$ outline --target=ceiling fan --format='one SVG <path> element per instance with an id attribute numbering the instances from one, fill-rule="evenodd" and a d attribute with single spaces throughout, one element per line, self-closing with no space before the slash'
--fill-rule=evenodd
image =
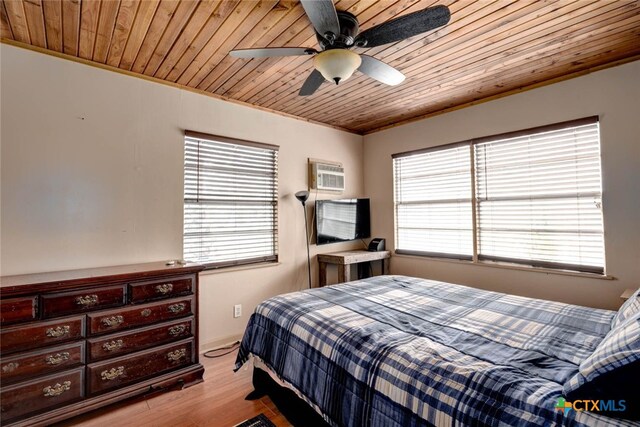
<path id="1" fill-rule="evenodd" d="M 390 20 L 359 33 L 359 24 L 357 18 L 349 12 L 336 10 L 332 0 L 301 0 L 302 5 L 315 30 L 320 47 L 320 51 L 313 48 L 296 47 L 241 49 L 231 51 L 229 55 L 239 58 L 257 58 L 314 55 L 314 70 L 308 77 L 299 91 L 299 95 L 306 96 L 313 94 L 325 80 L 338 84 L 347 79 L 357 70 L 387 85 L 396 85 L 404 81 L 405 76 L 393 67 L 371 56 L 355 53 L 349 49 L 356 47 L 361 48 L 374 47 L 403 40 L 447 24 L 450 19 L 450 11 L 446 6 L 440 5 L 428 8 Z"/>

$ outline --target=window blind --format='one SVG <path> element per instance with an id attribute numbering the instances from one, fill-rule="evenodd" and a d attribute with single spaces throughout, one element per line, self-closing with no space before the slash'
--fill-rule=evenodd
<path id="1" fill-rule="evenodd" d="M 478 259 L 485 260 L 508 261 L 544 267 L 566 268 L 574 270 L 604 273 L 603 221 L 601 207 L 601 182 L 598 121 L 594 118 L 578 124 L 529 134 L 494 139 L 474 144 L 476 178 Z"/>
<path id="2" fill-rule="evenodd" d="M 183 258 L 216 267 L 277 260 L 277 195 L 278 147 L 273 146 L 187 132 L 185 139 L 184 218 Z"/>
<path id="3" fill-rule="evenodd" d="M 396 252 L 408 254 L 427 254 L 464 259 L 471 259 L 473 254 L 472 207 L 470 143 L 449 148 L 427 151 L 415 154 L 394 156 L 394 164 L 396 236 Z"/>

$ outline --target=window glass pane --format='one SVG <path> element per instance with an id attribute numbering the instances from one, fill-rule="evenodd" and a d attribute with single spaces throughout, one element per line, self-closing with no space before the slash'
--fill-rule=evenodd
<path id="1" fill-rule="evenodd" d="M 428 253 L 469 259 L 473 253 L 471 197 L 470 145 L 459 146 L 394 158 L 396 233 L 396 248 L 400 251 Z"/>
<path id="2" fill-rule="evenodd" d="M 222 266 L 254 261 L 276 260 L 277 251 L 277 150 L 190 137 L 185 137 L 184 219 L 183 258 L 190 261 Z"/>
<path id="3" fill-rule="evenodd" d="M 544 132 L 475 144 L 478 250 L 480 259 L 508 260 L 535 265 L 564 267 L 587 271 L 604 272 L 604 247 L 601 202 L 601 184 L 598 122 Z"/>

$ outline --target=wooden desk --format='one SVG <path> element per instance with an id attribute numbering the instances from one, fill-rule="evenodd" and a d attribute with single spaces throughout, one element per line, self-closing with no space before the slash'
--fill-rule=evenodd
<path id="1" fill-rule="evenodd" d="M 319 266 L 319 287 L 327 285 L 327 278 L 326 274 L 327 264 L 335 264 L 338 268 L 338 283 L 346 282 L 350 280 L 351 266 L 353 264 L 375 261 L 382 261 L 382 274 L 385 274 L 385 265 L 390 256 L 390 251 L 382 251 L 372 252 L 364 250 L 356 250 L 352 251 L 347 251 L 322 254 L 317 255 Z"/>

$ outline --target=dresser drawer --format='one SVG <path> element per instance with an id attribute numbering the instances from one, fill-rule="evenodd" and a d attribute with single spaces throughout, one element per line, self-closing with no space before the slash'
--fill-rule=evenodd
<path id="1" fill-rule="evenodd" d="M 83 341 L 70 344 L 24 353 L 20 353 L 16 355 L 0 359 L 0 380 L 5 384 L 38 375 L 47 374 L 66 369 L 85 363 L 84 350 L 85 346 Z"/>
<path id="2" fill-rule="evenodd" d="M 42 296 L 42 312 L 44 318 L 56 317 L 63 315 L 71 314 L 124 305 L 125 301 L 125 285 L 114 286 L 73 291 L 69 292 L 50 294 Z"/>
<path id="3" fill-rule="evenodd" d="M 0 323 L 4 325 L 11 323 L 30 321 L 36 319 L 37 296 L 32 296 L 28 297 L 16 298 L 1 300 L 0 303 Z"/>
<path id="4" fill-rule="evenodd" d="M 32 349 L 55 344 L 79 339 L 84 337 L 85 323 L 85 316 L 76 316 L 67 318 L 54 320 L 45 322 L 31 323 L 22 325 L 3 328 L 0 334 L 0 353 L 6 353 Z"/>
<path id="5" fill-rule="evenodd" d="M 193 291 L 193 277 L 180 277 L 169 280 L 153 281 L 131 284 L 129 286 L 130 302 L 135 304 L 147 302 L 150 300 L 168 298 L 191 294 Z"/>
<path id="6" fill-rule="evenodd" d="M 181 342 L 154 348 L 104 362 L 94 363 L 87 366 L 88 394 L 96 394 L 150 377 L 194 363 L 194 339 L 180 341 Z"/>
<path id="7" fill-rule="evenodd" d="M 191 337 L 195 326 L 193 317 L 188 318 L 143 328 L 136 329 L 131 331 L 117 334 L 113 334 L 99 338 L 88 339 L 88 352 L 91 360 L 96 361 L 111 357 L 118 356 L 169 342 Z"/>
<path id="8" fill-rule="evenodd" d="M 147 304 L 89 314 L 89 334 L 93 335 L 133 328 L 133 327 L 142 326 L 166 320 L 181 318 L 193 314 L 192 308 L 194 299 L 191 296 Z"/>
<path id="9" fill-rule="evenodd" d="M 0 395 L 1 406 L 2 424 L 6 423 L 31 413 L 39 412 L 52 407 L 81 399 L 84 395 L 84 367 L 62 372 L 57 374 L 26 381 L 2 388 Z"/>

